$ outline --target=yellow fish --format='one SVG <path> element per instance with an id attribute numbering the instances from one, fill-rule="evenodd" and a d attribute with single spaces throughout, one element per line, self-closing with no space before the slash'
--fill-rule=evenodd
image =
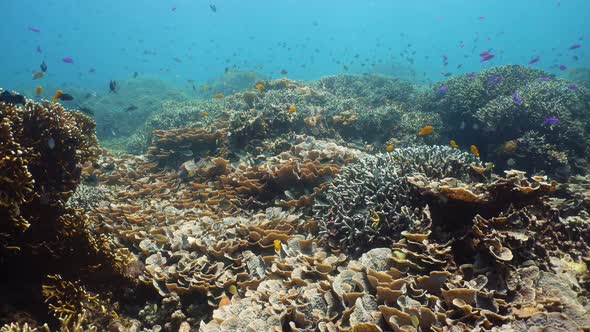
<path id="1" fill-rule="evenodd" d="M 424 136 L 429 134 L 433 132 L 434 129 L 433 126 L 427 125 L 420 129 L 418 133 L 419 136 Z"/>
<path id="2" fill-rule="evenodd" d="M 385 151 L 388 152 L 392 152 L 394 148 L 394 145 L 393 144 L 389 144 L 385 147 Z"/>
<path id="3" fill-rule="evenodd" d="M 236 286 L 232 284 L 229 288 L 229 290 L 228 290 L 231 295 L 235 295 L 238 294 L 238 290 Z"/>
<path id="4" fill-rule="evenodd" d="M 455 140 L 450 140 L 450 146 L 453 148 L 458 148 L 458 145 Z"/>
<path id="5" fill-rule="evenodd" d="M 59 98 L 63 93 L 63 91 L 61 90 L 57 90 L 53 96 L 52 99 L 53 102 L 57 101 Z"/>
<path id="6" fill-rule="evenodd" d="M 205 117 L 209 115 L 210 114 L 206 111 L 203 111 L 199 114 L 201 114 L 201 116 Z"/>
<path id="7" fill-rule="evenodd" d="M 371 210 L 371 215 L 370 220 L 372 223 L 373 227 L 378 227 L 381 220 L 380 216 L 378 215 L 374 209 Z"/>
<path id="8" fill-rule="evenodd" d="M 257 83 L 255 86 L 256 89 L 260 90 L 264 90 L 265 88 L 264 84 L 260 83 Z"/>
<path id="9" fill-rule="evenodd" d="M 475 145 L 471 145 L 470 148 L 472 154 L 477 157 L 480 157 L 480 154 L 478 149 Z"/>
<path id="10" fill-rule="evenodd" d="M 281 248 L 281 241 L 277 239 L 273 241 L 274 247 L 275 252 L 279 252 Z"/>
<path id="11" fill-rule="evenodd" d="M 295 105 L 291 105 L 288 110 L 288 113 L 293 114 L 291 113 L 295 113 L 296 109 L 296 106 Z"/>
<path id="12" fill-rule="evenodd" d="M 35 90 L 35 94 L 38 98 L 40 96 L 43 90 L 42 86 L 37 86 L 37 88 Z"/>

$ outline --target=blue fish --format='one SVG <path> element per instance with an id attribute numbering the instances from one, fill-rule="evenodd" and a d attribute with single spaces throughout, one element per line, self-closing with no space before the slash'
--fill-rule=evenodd
<path id="1" fill-rule="evenodd" d="M 437 90 L 436 90 L 438 93 L 445 94 L 447 93 L 449 89 L 448 85 L 444 85 L 444 86 L 437 88 Z"/>
<path id="2" fill-rule="evenodd" d="M 477 76 L 477 73 L 473 72 L 470 72 L 465 75 L 469 78 L 473 78 Z"/>
<path id="3" fill-rule="evenodd" d="M 577 85 L 575 84 L 571 84 L 566 87 L 570 90 L 575 91 L 573 90 L 577 90 Z"/>
<path id="4" fill-rule="evenodd" d="M 557 117 L 553 116 L 554 117 L 547 117 L 545 118 L 543 123 L 546 124 L 551 125 L 555 125 L 559 123 L 560 121 L 561 120 Z"/>
<path id="5" fill-rule="evenodd" d="M 513 95 L 512 98 L 515 104 L 517 105 L 521 105 L 523 101 L 518 94 L 517 90 Z"/>

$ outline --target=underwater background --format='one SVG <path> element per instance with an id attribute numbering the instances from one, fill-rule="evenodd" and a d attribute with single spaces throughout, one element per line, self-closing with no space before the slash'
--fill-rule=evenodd
<path id="1" fill-rule="evenodd" d="M 460 332 L 590 331 L 590 49 L 588 45 L 590 1 L 574 0 L 267 1 L 201 0 L 56 1 L 4 0 L 0 25 L 0 315 L 0 332 L 190 331 L 363 331 Z"/>

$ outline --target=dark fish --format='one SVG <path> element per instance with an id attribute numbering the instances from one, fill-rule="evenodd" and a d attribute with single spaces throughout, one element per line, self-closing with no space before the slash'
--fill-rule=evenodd
<path id="1" fill-rule="evenodd" d="M 494 58 L 496 56 L 492 54 L 488 54 L 481 56 L 480 62 L 485 62 L 490 60 Z"/>
<path id="2" fill-rule="evenodd" d="M 560 65 L 559 68 L 559 70 L 563 71 L 567 69 L 567 66 L 563 65 Z"/>
<path id="3" fill-rule="evenodd" d="M 125 109 L 126 112 L 130 112 L 138 109 L 138 107 L 134 105 L 131 105 Z"/>
<path id="4" fill-rule="evenodd" d="M 284 69 L 283 68 L 280 72 L 281 75 L 287 75 L 288 73 L 288 71 Z"/>
<path id="5" fill-rule="evenodd" d="M 8 91 L 3 91 L 0 95 L 0 102 L 3 102 L 11 104 L 22 104 L 24 105 L 26 100 L 24 96 L 19 94 L 14 94 Z"/>
<path id="6" fill-rule="evenodd" d="M 540 57 L 538 56 L 537 56 L 533 58 L 527 63 L 530 65 L 534 64 L 540 61 Z"/>
<path id="7" fill-rule="evenodd" d="M 212 4 L 210 4 L 209 7 L 211 10 L 211 11 L 215 13 L 216 11 L 217 13 L 217 9 L 216 5 Z"/>
<path id="8" fill-rule="evenodd" d="M 566 87 L 570 90 L 575 91 L 573 90 L 577 90 L 577 85 L 575 84 L 571 84 Z"/>
<path id="9" fill-rule="evenodd" d="M 577 49 L 581 47 L 581 45 L 579 44 L 576 44 L 572 45 L 567 49 L 572 50 Z"/>
<path id="10" fill-rule="evenodd" d="M 118 91 L 118 85 L 116 81 L 112 80 L 109 82 L 109 86 L 110 92 L 115 93 Z"/>
<path id="11" fill-rule="evenodd" d="M 133 77 L 133 78 L 137 78 L 139 74 L 138 72 L 134 72 Z"/>
<path id="12" fill-rule="evenodd" d="M 58 98 L 59 99 L 63 101 L 70 101 L 74 99 L 74 97 L 72 95 L 64 93 L 63 93 L 59 95 Z"/>
<path id="13" fill-rule="evenodd" d="M 36 49 L 37 53 L 42 53 L 42 50 L 40 46 L 36 46 L 38 47 Z"/>
<path id="14" fill-rule="evenodd" d="M 39 33 L 42 31 L 38 28 L 33 26 L 29 26 L 28 29 L 33 32 Z"/>
<path id="15" fill-rule="evenodd" d="M 46 72 L 48 67 L 47 66 L 45 62 L 46 61 L 42 61 L 41 66 L 40 64 L 40 69 L 44 72 Z"/>

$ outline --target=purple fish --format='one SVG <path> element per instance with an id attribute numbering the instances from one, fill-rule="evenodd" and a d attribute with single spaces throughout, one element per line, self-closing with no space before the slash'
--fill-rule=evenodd
<path id="1" fill-rule="evenodd" d="M 540 76 L 539 81 L 544 82 L 548 82 L 552 80 L 552 78 L 550 77 L 541 77 Z"/>
<path id="2" fill-rule="evenodd" d="M 560 65 L 559 68 L 562 72 L 563 71 L 567 69 L 567 66 L 563 65 Z"/>
<path id="3" fill-rule="evenodd" d="M 74 59 L 70 57 L 65 57 L 61 60 L 65 63 L 72 64 L 74 63 Z"/>
<path id="4" fill-rule="evenodd" d="M 512 97 L 513 101 L 516 105 L 521 105 L 523 101 L 522 100 L 518 94 L 517 90 L 513 95 Z"/>
<path id="5" fill-rule="evenodd" d="M 579 44 L 574 44 L 570 46 L 569 49 L 570 50 L 574 50 L 579 48 L 582 46 Z"/>
<path id="6" fill-rule="evenodd" d="M 540 57 L 538 56 L 537 56 L 533 58 L 527 63 L 530 65 L 534 64 L 540 61 Z"/>
<path id="7" fill-rule="evenodd" d="M 487 82 L 488 84 L 499 85 L 503 83 L 504 79 L 504 77 L 500 75 L 492 75 L 488 78 Z"/>
<path id="8" fill-rule="evenodd" d="M 477 73 L 473 72 L 470 72 L 465 75 L 469 78 L 473 78 L 477 76 Z"/>
<path id="9" fill-rule="evenodd" d="M 492 54 L 488 54 L 481 57 L 483 58 L 480 59 L 480 63 L 488 61 L 494 58 L 496 56 Z"/>
<path id="10" fill-rule="evenodd" d="M 42 53 L 42 50 L 40 46 L 36 46 L 38 47 L 36 49 L 37 53 Z"/>
<path id="11" fill-rule="evenodd" d="M 483 52 L 479 53 L 480 57 L 483 57 L 490 54 L 490 51 L 486 50 L 487 51 L 481 51 Z"/>
<path id="12" fill-rule="evenodd" d="M 38 28 L 33 26 L 29 26 L 28 29 L 33 32 L 39 33 L 42 31 Z"/>
<path id="13" fill-rule="evenodd" d="M 445 94 L 447 93 L 449 89 L 448 85 L 444 85 L 444 86 L 437 88 L 437 90 L 436 91 L 441 94 Z"/>
<path id="14" fill-rule="evenodd" d="M 553 116 L 551 117 L 547 117 L 545 118 L 543 123 L 546 124 L 551 125 L 555 125 L 559 123 L 560 121 L 561 120 L 557 117 Z"/>
<path id="15" fill-rule="evenodd" d="M 578 88 L 576 84 L 571 84 L 567 86 L 568 89 L 573 91 L 576 90 L 578 89 L 576 88 Z"/>

